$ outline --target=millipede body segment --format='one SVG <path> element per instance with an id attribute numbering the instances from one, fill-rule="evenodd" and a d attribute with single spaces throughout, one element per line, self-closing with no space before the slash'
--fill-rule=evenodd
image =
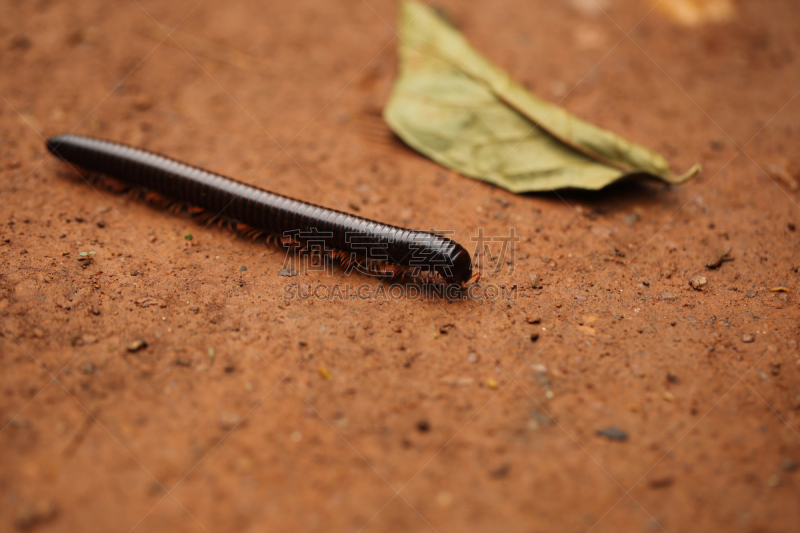
<path id="1" fill-rule="evenodd" d="M 150 152 L 118 143 L 72 134 L 52 136 L 47 142 L 48 151 L 59 158 L 91 172 L 104 174 L 131 186 L 143 188 L 174 200 L 199 207 L 209 213 L 229 218 L 255 229 L 279 237 L 289 237 L 300 242 L 304 240 L 322 244 L 337 257 L 352 257 L 367 264 L 383 264 L 378 273 L 410 273 L 415 277 L 431 279 L 438 275 L 448 283 L 465 284 L 472 276 L 470 253 L 454 240 L 429 232 L 411 230 L 378 222 L 280 195 Z"/>

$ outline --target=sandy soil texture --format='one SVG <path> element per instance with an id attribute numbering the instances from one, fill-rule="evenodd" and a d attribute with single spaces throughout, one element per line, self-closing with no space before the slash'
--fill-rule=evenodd
<path id="1" fill-rule="evenodd" d="M 532 90 L 582 117 L 666 154 L 678 172 L 701 161 L 704 173 L 682 187 L 627 182 L 600 192 L 518 195 L 454 174 L 415 154 L 394 137 L 379 116 L 396 74 L 395 1 L 200 2 L 6 0 L 0 7 L 0 528 L 51 531 L 489 531 L 508 532 L 702 531 L 795 532 L 800 522 L 800 372 L 798 347 L 800 107 L 800 7 L 795 0 L 742 0 L 730 23 L 688 28 L 674 24 L 640 0 L 606 0 L 595 10 L 588 2 L 500 0 L 496 2 L 436 2 L 478 48 Z M 513 256 L 486 266 L 481 283 L 502 290 L 463 302 L 381 298 L 381 281 L 341 272 L 281 276 L 283 252 L 77 181 L 43 148 L 46 136 L 71 131 L 134 144 L 285 194 L 399 225 L 448 230 L 465 246 L 482 230 L 489 236 L 519 235 Z M 364 285 L 366 297 L 337 297 L 331 288 Z M 324 287 L 308 299 L 308 287 Z"/>

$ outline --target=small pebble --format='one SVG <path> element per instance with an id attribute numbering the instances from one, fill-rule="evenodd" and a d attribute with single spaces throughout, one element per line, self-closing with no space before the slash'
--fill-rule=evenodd
<path id="1" fill-rule="evenodd" d="M 298 271 L 293 269 L 284 268 L 279 271 L 279 275 L 281 276 L 288 277 L 294 277 L 298 275 Z"/>
<path id="2" fill-rule="evenodd" d="M 152 105 L 152 101 L 147 95 L 143 94 L 139 94 L 134 98 L 133 105 L 137 110 L 141 111 L 145 111 L 149 109 Z"/>
<path id="3" fill-rule="evenodd" d="M 729 247 L 726 251 L 718 253 L 713 259 L 706 263 L 706 267 L 713 270 L 721 267 L 724 262 L 732 261 L 734 259 L 731 255 L 731 248 Z"/>
<path id="4" fill-rule="evenodd" d="M 224 430 L 231 430 L 237 426 L 240 422 L 241 418 L 238 414 L 231 412 L 224 411 L 220 413 L 220 427 Z"/>
<path id="5" fill-rule="evenodd" d="M 147 347 L 146 341 L 142 339 L 131 342 L 127 347 L 127 351 L 132 352 L 137 352 Z"/>
<path id="6" fill-rule="evenodd" d="M 94 374 L 95 370 L 95 366 L 91 362 L 87 362 L 83 367 L 83 373 L 89 375 Z"/>
<path id="7" fill-rule="evenodd" d="M 510 465 L 504 464 L 490 471 L 490 477 L 497 479 L 507 477 L 510 471 Z"/>
<path id="8" fill-rule="evenodd" d="M 748 292 L 747 290 L 747 297 L 752 298 L 756 297 L 757 295 L 757 291 L 753 290 L 749 290 Z"/>
<path id="9" fill-rule="evenodd" d="M 247 270 L 247 267 L 246 266 L 242 266 L 240 269 L 240 272 L 243 272 Z"/>
<path id="10" fill-rule="evenodd" d="M 610 427 L 603 428 L 596 431 L 596 435 L 601 436 L 613 441 L 617 441 L 622 442 L 627 441 L 629 435 L 624 431 L 614 426 L 608 426 Z"/>
<path id="11" fill-rule="evenodd" d="M 697 274 L 690 279 L 690 285 L 696 290 L 700 291 L 707 282 L 707 277 Z"/>
<path id="12" fill-rule="evenodd" d="M 664 476 L 666 477 L 657 478 L 650 480 L 648 484 L 650 488 L 657 489 L 667 488 L 672 486 L 674 482 L 674 478 L 670 476 Z"/>
<path id="13" fill-rule="evenodd" d="M 419 432 L 428 432 L 430 429 L 430 425 L 428 421 L 423 419 L 417 422 L 416 426 Z"/>
<path id="14" fill-rule="evenodd" d="M 10 45 L 10 49 L 24 51 L 30 49 L 33 44 L 31 39 L 25 35 L 15 35 L 11 40 Z"/>
<path id="15" fill-rule="evenodd" d="M 531 342 L 535 342 L 539 339 L 540 335 L 538 332 L 536 333 L 532 333 L 530 336 L 530 338 Z"/>
<path id="16" fill-rule="evenodd" d="M 796 461 L 792 459 L 784 459 L 781 464 L 781 469 L 786 472 L 795 472 L 800 468 L 800 464 Z"/>
<path id="17" fill-rule="evenodd" d="M 489 377 L 491 378 L 488 378 L 486 383 L 489 388 L 492 389 L 497 389 L 499 385 L 497 381 L 493 378 Z"/>
<path id="18" fill-rule="evenodd" d="M 629 225 L 633 225 L 637 223 L 640 219 L 641 218 L 640 213 L 636 212 L 634 213 L 626 214 L 623 218 L 625 224 Z"/>
<path id="19" fill-rule="evenodd" d="M 101 228 L 105 228 L 106 224 L 104 221 L 98 221 L 97 224 L 98 227 Z"/>
<path id="20" fill-rule="evenodd" d="M 677 299 L 676 295 L 672 293 L 662 293 L 660 297 L 662 301 L 663 300 L 668 301 L 672 301 Z"/>
<path id="21" fill-rule="evenodd" d="M 754 335 L 750 334 L 744 334 L 742 338 L 742 342 L 746 343 L 750 343 L 754 342 L 755 338 Z"/>

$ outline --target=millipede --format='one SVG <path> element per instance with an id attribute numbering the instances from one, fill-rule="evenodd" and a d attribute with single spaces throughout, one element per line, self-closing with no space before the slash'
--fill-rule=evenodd
<path id="1" fill-rule="evenodd" d="M 379 222 L 281 195 L 151 152 L 120 143 L 73 134 L 61 134 L 46 140 L 47 150 L 58 158 L 97 176 L 104 176 L 102 183 L 117 193 L 132 189 L 141 192 L 147 200 L 164 207 L 185 207 L 193 216 L 227 221 L 242 234 L 255 238 L 266 236 L 267 241 L 308 249 L 311 242 L 322 247 L 324 254 L 349 268 L 356 266 L 364 273 L 390 279 L 403 278 L 428 284 L 457 284 L 463 286 L 473 277 L 471 256 L 465 248 L 450 238 L 432 232 L 412 230 Z"/>

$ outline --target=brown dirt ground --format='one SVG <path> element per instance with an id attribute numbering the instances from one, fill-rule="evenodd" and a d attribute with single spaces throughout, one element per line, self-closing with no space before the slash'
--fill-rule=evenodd
<path id="1" fill-rule="evenodd" d="M 440 4 L 475 45 L 533 90 L 579 115 L 666 154 L 679 171 L 700 160 L 706 170 L 683 187 L 625 183 L 598 194 L 514 195 L 446 171 L 409 150 L 391 135 L 379 116 L 396 72 L 394 1 L 202 2 L 40 2 L 4 1 L 0 7 L 0 428 L 0 531 L 28 525 L 40 531 L 710 531 L 796 531 L 800 520 L 800 414 L 797 295 L 768 291 L 781 284 L 798 290 L 798 193 L 792 188 L 800 138 L 800 6 L 793 0 L 743 1 L 735 22 L 691 29 L 677 26 L 637 0 L 607 1 L 607 14 L 588 15 L 566 2 L 507 0 Z M 483 282 L 518 286 L 514 298 L 484 302 L 284 300 L 290 283 L 381 283 L 335 274 L 281 278 L 282 253 L 64 177 L 63 166 L 44 153 L 43 138 L 68 130 L 132 143 L 300 198 L 401 225 L 452 229 L 463 244 L 483 226 L 489 235 L 521 234 L 512 272 L 486 276 Z M 628 433 L 626 443 L 599 437 L 595 431 L 612 425 Z M 703 264 L 729 246 L 734 260 L 708 271 Z M 166 41 L 158 25 L 174 29 L 181 47 Z M 688 280 L 699 272 L 709 280 L 700 292 Z M 149 347 L 131 354 L 125 346 L 141 337 Z M 88 249 L 98 252 L 88 266 L 77 258 Z"/>

